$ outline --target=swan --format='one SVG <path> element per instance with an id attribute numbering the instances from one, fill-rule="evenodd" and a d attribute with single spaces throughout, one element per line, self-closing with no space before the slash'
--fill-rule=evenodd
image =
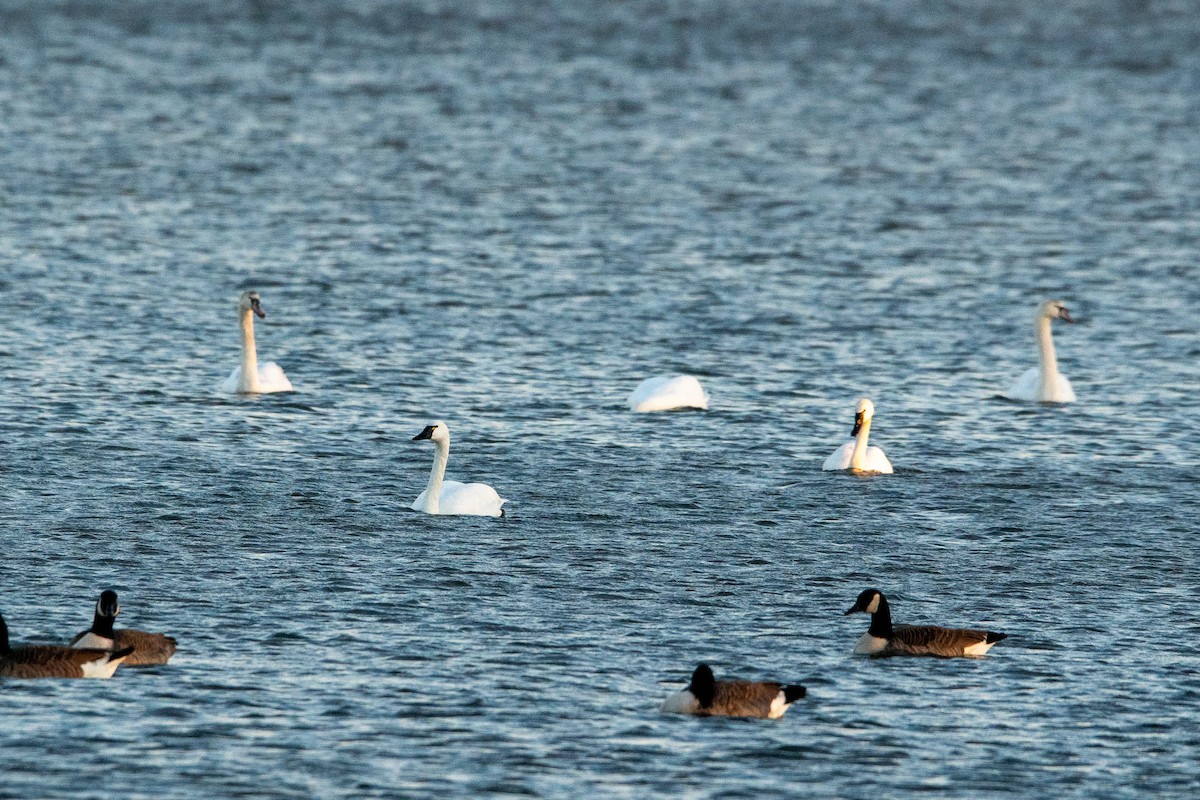
<path id="1" fill-rule="evenodd" d="M 982 657 L 996 643 L 1007 638 L 1007 634 L 984 630 L 950 628 L 938 626 L 893 625 L 887 599 L 878 589 L 867 589 L 860 593 L 855 603 L 845 614 L 866 613 L 872 617 L 869 630 L 861 636 L 854 649 L 855 654 L 884 657 L 897 655 L 951 657 Z"/>
<path id="2" fill-rule="evenodd" d="M 806 696 L 806 688 L 801 685 L 784 685 L 777 682 L 756 682 L 740 680 L 716 680 L 711 669 L 707 664 L 701 663 L 696 667 L 689 684 L 684 690 L 668 697 L 661 707 L 661 712 L 687 714 L 701 716 L 725 716 L 776 719 L 782 716 L 795 701 Z"/>
<path id="3" fill-rule="evenodd" d="M 822 470 L 849 470 L 866 473 L 893 474 L 893 468 L 882 449 L 876 446 L 868 446 L 869 433 L 874 410 L 873 402 L 866 398 L 862 398 L 857 405 L 855 423 L 851 434 L 855 439 L 842 445 L 827 458 L 823 465 Z"/>
<path id="4" fill-rule="evenodd" d="M 651 412 L 690 408 L 707 410 L 709 399 L 697 379 L 689 375 L 659 376 L 648 378 L 641 382 L 629 397 L 628 402 L 631 410 L 635 412 Z"/>
<path id="5" fill-rule="evenodd" d="M 498 517 L 503 515 L 502 505 L 506 502 L 490 485 L 479 483 L 465 483 L 444 480 L 449 451 L 450 437 L 448 427 L 445 422 L 439 420 L 428 424 L 420 433 L 413 437 L 413 441 L 430 440 L 435 444 L 435 456 L 427 487 L 412 504 L 411 509 L 431 514 L 448 515 L 474 515 Z"/>
<path id="6" fill-rule="evenodd" d="M 293 391 L 293 386 L 280 366 L 272 361 L 260 366 L 257 361 L 253 317 L 265 318 L 258 291 L 245 291 L 240 297 L 238 308 L 242 335 L 242 364 L 234 369 L 220 387 L 222 391 L 230 393 L 272 393 Z"/>
<path id="7" fill-rule="evenodd" d="M 1075 321 L 1063 303 L 1056 300 L 1049 300 L 1039 306 L 1035 319 L 1035 336 L 1038 346 L 1038 367 L 1029 369 L 1018 378 L 1009 389 L 1006 396 L 1015 401 L 1068 403 L 1076 401 L 1076 397 L 1068 379 L 1058 372 L 1056 355 L 1051 334 L 1051 321 L 1056 318 L 1068 323 Z"/>

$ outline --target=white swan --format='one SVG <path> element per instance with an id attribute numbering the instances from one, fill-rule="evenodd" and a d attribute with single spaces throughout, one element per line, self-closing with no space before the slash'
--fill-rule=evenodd
<path id="1" fill-rule="evenodd" d="M 259 366 L 257 359 L 254 331 L 253 315 L 265 319 L 265 312 L 261 309 L 260 296 L 256 291 L 247 291 L 242 293 L 238 306 L 242 337 L 242 363 L 232 371 L 228 378 L 221 385 L 221 391 L 232 393 L 269 393 L 293 391 L 293 386 L 280 366 L 272 361 Z"/>
<path id="2" fill-rule="evenodd" d="M 448 515 L 503 516 L 502 505 L 506 502 L 490 485 L 479 483 L 465 483 L 444 480 L 449 451 L 450 436 L 446 423 L 439 420 L 429 424 L 417 435 L 413 437 L 413 441 L 430 440 L 435 444 L 435 458 L 427 487 L 412 504 L 411 509 L 431 514 Z"/>
<path id="3" fill-rule="evenodd" d="M 1018 378 L 1009 389 L 1006 396 L 1016 401 L 1068 403 L 1077 399 L 1067 378 L 1059 373 L 1051 332 L 1051 321 L 1057 318 L 1069 323 L 1074 322 L 1063 302 L 1050 300 L 1041 304 L 1035 317 L 1035 337 L 1038 345 L 1039 367 L 1029 369 Z"/>
<path id="4" fill-rule="evenodd" d="M 707 410 L 709 399 L 697 379 L 689 374 L 678 376 L 656 376 L 642 381 L 629 397 L 628 402 L 632 412 L 651 412 L 690 408 Z"/>
<path id="5" fill-rule="evenodd" d="M 827 458 L 823 465 L 823 470 L 850 470 L 867 473 L 892 474 L 893 468 L 882 449 L 876 446 L 868 446 L 869 432 L 874 411 L 873 403 L 868 398 L 862 398 L 857 405 L 855 423 L 851 434 L 855 439 L 842 445 Z"/>

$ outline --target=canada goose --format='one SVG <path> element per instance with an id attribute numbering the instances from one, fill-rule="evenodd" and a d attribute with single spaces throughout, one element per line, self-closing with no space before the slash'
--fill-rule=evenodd
<path id="1" fill-rule="evenodd" d="M 491 486 L 481 483 L 465 483 L 444 480 L 449 451 L 450 436 L 447 424 L 440 420 L 428 424 L 420 433 L 413 437 L 413 441 L 429 440 L 435 444 L 435 458 L 427 486 L 412 504 L 411 509 L 435 515 L 477 515 L 498 517 L 503 515 L 502 505 L 506 502 Z"/>
<path id="2" fill-rule="evenodd" d="M 71 641 L 70 646 L 76 648 L 111 649 L 132 646 L 135 652 L 125 661 L 125 666 L 145 666 L 165 664 L 176 651 L 176 640 L 170 636 L 130 629 L 114 630 L 115 617 L 121 612 L 117 594 L 111 590 L 104 590 L 96 604 L 93 624 L 89 630 L 80 633 Z"/>
<path id="3" fill-rule="evenodd" d="M 1040 305 L 1035 316 L 1035 337 L 1038 347 L 1038 366 L 1027 370 L 1012 384 L 1007 393 L 1008 398 L 1021 401 L 1065 403 L 1075 402 L 1076 397 L 1068 379 L 1059 372 L 1051 332 L 1051 320 L 1058 319 L 1071 324 L 1075 321 L 1062 301 L 1050 300 Z"/>
<path id="4" fill-rule="evenodd" d="M 7 625 L 0 614 L 0 677 L 23 678 L 109 678 L 135 648 L 129 647 L 114 651 L 105 649 L 76 649 L 54 645 L 28 645 L 14 648 L 10 646 Z"/>
<path id="5" fill-rule="evenodd" d="M 893 625 L 887 599 L 878 589 L 867 589 L 859 595 L 854 605 L 844 615 L 862 612 L 872 615 L 869 631 L 858 640 L 853 652 L 878 657 L 901 655 L 951 657 L 981 657 L 997 642 L 1007 638 L 1007 634 L 983 630 L 949 628 L 937 626 Z"/>
<path id="6" fill-rule="evenodd" d="M 856 408 L 855 423 L 851 433 L 854 439 L 842 445 L 829 456 L 824 463 L 822 469 L 828 471 L 845 470 L 866 473 L 893 474 L 893 468 L 882 449 L 876 446 L 868 446 L 868 438 L 874 411 L 873 403 L 868 398 L 861 398 Z"/>
<path id="7" fill-rule="evenodd" d="M 806 687 L 799 685 L 785 685 L 775 682 L 756 682 L 737 680 L 716 681 L 713 672 L 707 664 L 701 663 L 696 668 L 686 689 L 668 697 L 661 707 L 662 712 L 688 714 L 702 716 L 727 716 L 775 719 L 781 717 L 794 701 L 806 696 Z"/>
<path id="8" fill-rule="evenodd" d="M 242 344 L 242 363 L 233 370 L 221 386 L 222 391 L 230 393 L 272 393 L 293 391 L 293 386 L 280 366 L 273 362 L 258 365 L 254 332 L 253 317 L 266 318 L 258 291 L 245 291 L 239 298 L 238 312 L 240 321 Z"/>
<path id="9" fill-rule="evenodd" d="M 646 379 L 637 386 L 628 399 L 630 410 L 637 412 L 656 412 L 690 408 L 703 410 L 707 410 L 709 399 L 696 377 L 688 375 L 678 376 L 657 376 Z"/>

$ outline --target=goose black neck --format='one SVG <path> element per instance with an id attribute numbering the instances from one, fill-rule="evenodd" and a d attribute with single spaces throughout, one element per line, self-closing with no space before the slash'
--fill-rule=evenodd
<path id="1" fill-rule="evenodd" d="M 103 615 L 98 612 L 94 616 L 93 627 L 92 625 L 91 632 L 98 636 L 111 639 L 114 635 L 114 625 L 115 617 Z"/>
<path id="2" fill-rule="evenodd" d="M 11 654 L 8 631 L 6 624 L 2 616 L 0 616 L 0 656 L 7 656 Z"/>
<path id="3" fill-rule="evenodd" d="M 890 609 L 888 602 L 884 596 L 880 594 L 877 610 L 871 616 L 871 623 L 868 632 L 871 636 L 887 639 L 891 638 L 893 634 L 893 630 Z"/>

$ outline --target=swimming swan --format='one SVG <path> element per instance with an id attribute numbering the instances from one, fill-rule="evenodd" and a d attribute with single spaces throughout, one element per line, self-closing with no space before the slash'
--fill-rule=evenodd
<path id="1" fill-rule="evenodd" d="M 280 366 L 273 362 L 269 362 L 260 366 L 257 359 L 254 331 L 253 315 L 265 319 L 265 313 L 261 307 L 259 294 L 255 291 L 242 292 L 238 305 L 242 336 L 242 364 L 234 369 L 229 376 L 221 385 L 221 390 L 230 393 L 271 393 L 293 391 L 293 386 Z"/>
<path id="2" fill-rule="evenodd" d="M 842 445 L 827 458 L 823 465 L 822 470 L 849 470 L 866 473 L 893 474 L 893 468 L 883 451 L 878 446 L 868 446 L 868 437 L 874 410 L 873 402 L 866 398 L 862 398 L 857 405 L 855 423 L 851 434 L 855 439 Z"/>
<path id="3" fill-rule="evenodd" d="M 1040 305 L 1035 318 L 1035 336 L 1038 346 L 1038 367 L 1028 369 L 1009 389 L 1006 396 L 1015 401 L 1069 403 L 1077 399 L 1067 378 L 1059 373 L 1051 332 L 1051 321 L 1056 318 L 1068 323 L 1075 322 L 1063 302 L 1051 300 Z"/>
<path id="4" fill-rule="evenodd" d="M 1007 638 L 1007 634 L 984 630 L 964 629 L 929 626 L 893 625 L 887 599 L 878 589 L 868 589 L 860 593 L 855 603 L 845 614 L 866 613 L 871 616 L 870 628 L 860 638 L 853 650 L 855 654 L 883 657 L 899 655 L 950 657 L 982 657 L 997 642 Z"/>
<path id="5" fill-rule="evenodd" d="M 430 440 L 435 444 L 435 458 L 427 487 L 412 504 L 411 509 L 431 514 L 448 515 L 476 515 L 497 517 L 503 515 L 502 506 L 505 502 L 491 486 L 480 483 L 464 483 L 444 480 L 449 451 L 450 437 L 447 424 L 439 420 L 429 424 L 417 435 L 413 437 L 413 441 Z"/>
<path id="6" fill-rule="evenodd" d="M 688 374 L 678 376 L 656 376 L 642 381 L 629 397 L 628 404 L 633 412 L 653 412 L 689 408 L 707 410 L 709 399 L 696 378 Z"/>
<path id="7" fill-rule="evenodd" d="M 775 682 L 755 682 L 740 680 L 715 680 L 713 672 L 707 664 L 700 663 L 695 670 L 688 687 L 666 699 L 661 708 L 661 712 L 687 714 L 699 716 L 725 716 L 776 719 L 782 716 L 795 701 L 806 696 L 806 688 L 801 685 L 785 685 Z"/>

